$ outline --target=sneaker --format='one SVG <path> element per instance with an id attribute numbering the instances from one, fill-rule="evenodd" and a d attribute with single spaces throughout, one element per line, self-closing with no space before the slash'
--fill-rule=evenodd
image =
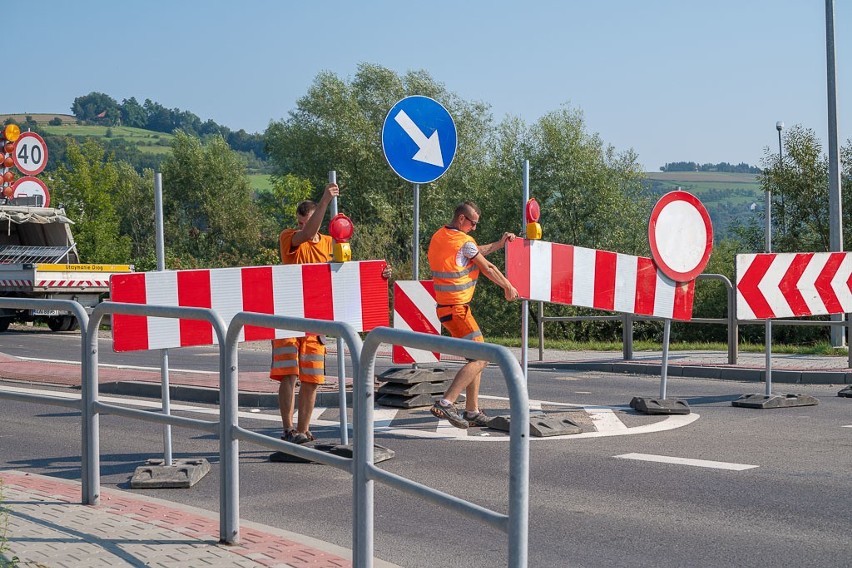
<path id="1" fill-rule="evenodd" d="M 463 418 L 458 412 L 454 405 L 442 406 L 439 400 L 430 408 L 430 412 L 439 419 L 446 419 L 454 426 L 461 429 L 467 429 L 469 426 L 468 421 Z"/>
<path id="2" fill-rule="evenodd" d="M 472 414 L 465 410 L 463 417 L 468 423 L 470 427 L 487 427 L 490 425 L 492 418 L 486 415 L 485 411 L 480 411 L 475 414 Z"/>

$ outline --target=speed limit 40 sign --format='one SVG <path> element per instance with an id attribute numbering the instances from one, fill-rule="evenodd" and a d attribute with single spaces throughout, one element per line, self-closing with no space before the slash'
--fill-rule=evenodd
<path id="1" fill-rule="evenodd" d="M 48 154 L 47 146 L 43 138 L 34 132 L 23 132 L 20 136 L 15 144 L 12 156 L 15 167 L 22 173 L 27 176 L 34 176 L 42 172 L 47 164 Z"/>

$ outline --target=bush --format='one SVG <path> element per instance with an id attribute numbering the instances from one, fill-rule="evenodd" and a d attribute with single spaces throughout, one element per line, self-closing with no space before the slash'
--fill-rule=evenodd
<path id="1" fill-rule="evenodd" d="M 62 119 L 58 117 L 55 117 L 49 121 L 49 125 L 54 126 L 61 126 L 63 121 L 62 120 Z"/>

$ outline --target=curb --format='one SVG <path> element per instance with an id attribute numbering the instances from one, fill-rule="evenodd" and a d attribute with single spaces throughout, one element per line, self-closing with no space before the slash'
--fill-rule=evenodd
<path id="1" fill-rule="evenodd" d="M 528 362 L 528 368 L 542 370 L 567 370 L 633 374 L 661 375 L 661 365 L 652 363 L 626 362 L 567 362 Z M 705 378 L 751 382 L 765 382 L 765 369 L 727 366 L 673 365 L 668 366 L 668 377 L 684 377 Z M 852 371 L 809 371 L 772 369 L 772 383 L 835 385 L 852 384 Z"/>

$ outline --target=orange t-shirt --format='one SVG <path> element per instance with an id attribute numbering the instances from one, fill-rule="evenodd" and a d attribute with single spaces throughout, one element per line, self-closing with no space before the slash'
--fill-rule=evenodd
<path id="1" fill-rule="evenodd" d="M 333 242 L 331 237 L 327 235 L 320 235 L 319 241 L 315 243 L 307 241 L 294 248 L 291 242 L 294 234 L 298 231 L 295 229 L 286 229 L 279 235 L 279 243 L 281 260 L 282 264 L 300 264 L 323 263 L 330 262 L 333 254 Z"/>

